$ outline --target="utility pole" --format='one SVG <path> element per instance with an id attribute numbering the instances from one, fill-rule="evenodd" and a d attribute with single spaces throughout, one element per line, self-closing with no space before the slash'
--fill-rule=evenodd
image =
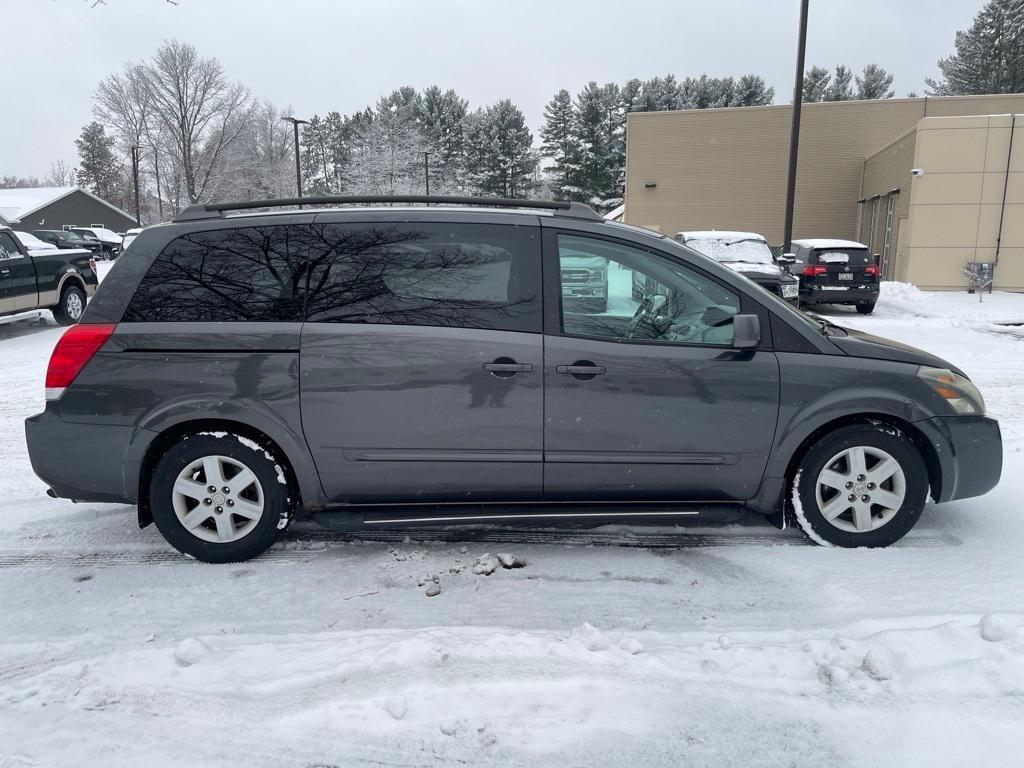
<path id="1" fill-rule="evenodd" d="M 425 184 L 425 195 L 428 196 L 430 195 L 429 177 L 429 160 L 430 152 L 424 151 L 424 162 Z"/>
<path id="2" fill-rule="evenodd" d="M 809 0 L 801 0 L 796 72 L 793 103 L 790 148 L 784 230 L 783 253 L 791 251 L 792 240 L 798 153 L 806 43 L 808 4 Z"/>
<path id="3" fill-rule="evenodd" d="M 141 227 L 140 201 L 139 180 L 139 151 L 141 147 L 137 145 L 130 146 L 131 153 L 133 178 L 134 184 L 134 196 L 136 219 L 137 226 Z"/>
<path id="4" fill-rule="evenodd" d="M 297 195 L 300 199 L 302 196 L 302 185 L 299 138 L 299 124 L 308 124 L 308 121 L 299 119 L 292 116 L 286 116 L 281 118 L 282 121 L 286 121 L 292 123 L 294 131 L 294 139 L 295 161 L 296 173 Z"/>
<path id="5" fill-rule="evenodd" d="M 159 158 L 158 151 L 155 145 L 152 146 L 157 199 L 159 219 L 162 223 L 163 219 L 162 196 L 160 179 Z"/>

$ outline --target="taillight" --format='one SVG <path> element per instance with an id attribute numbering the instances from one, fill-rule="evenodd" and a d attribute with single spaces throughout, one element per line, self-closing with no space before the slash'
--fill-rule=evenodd
<path id="1" fill-rule="evenodd" d="M 879 274 L 879 266 L 874 264 L 870 264 L 865 267 L 864 272 L 865 275 L 878 276 Z"/>
<path id="2" fill-rule="evenodd" d="M 815 265 L 808 265 L 803 268 L 802 275 L 807 277 L 811 277 L 827 274 L 827 268 L 825 265 L 817 264 Z"/>
<path id="3" fill-rule="evenodd" d="M 115 330 L 116 324 L 79 324 L 69 328 L 58 341 L 50 357 L 45 380 L 45 395 L 47 400 L 58 400 L 66 389 Z"/>
<path id="4" fill-rule="evenodd" d="M 90 268 L 93 273 L 97 273 L 97 269 L 96 262 L 94 258 L 90 258 L 88 263 Z"/>

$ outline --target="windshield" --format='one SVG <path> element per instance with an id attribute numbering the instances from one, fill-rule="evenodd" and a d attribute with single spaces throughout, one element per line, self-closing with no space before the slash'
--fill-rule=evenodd
<path id="1" fill-rule="evenodd" d="M 728 240 L 713 238 L 688 238 L 685 244 L 720 262 L 741 262 L 761 264 L 773 264 L 772 253 L 766 242 L 759 239 Z"/>

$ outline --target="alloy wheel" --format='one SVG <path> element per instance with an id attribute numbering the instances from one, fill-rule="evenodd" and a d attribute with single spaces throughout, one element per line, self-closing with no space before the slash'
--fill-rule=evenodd
<path id="1" fill-rule="evenodd" d="M 226 543 L 239 540 L 251 531 L 263 516 L 265 506 L 263 490 L 254 472 L 241 461 L 221 455 L 211 455 L 194 460 L 182 469 L 175 481 L 172 493 L 172 504 L 176 517 L 185 529 L 198 538 L 211 543 Z"/>
<path id="2" fill-rule="evenodd" d="M 906 477 L 898 461 L 886 451 L 872 446 L 853 446 L 838 453 L 829 460 L 818 476 L 815 486 L 815 499 L 822 516 L 833 526 L 849 533 L 863 533 L 876 530 L 893 519 L 902 507 L 907 493 Z"/>

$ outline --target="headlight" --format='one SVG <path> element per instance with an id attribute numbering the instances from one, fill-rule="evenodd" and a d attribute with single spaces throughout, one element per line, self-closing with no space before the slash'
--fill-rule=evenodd
<path id="1" fill-rule="evenodd" d="M 983 415 L 985 411 L 985 405 L 981 394 L 977 387 L 968 379 L 947 369 L 941 369 L 921 366 L 918 371 L 917 376 L 922 379 L 938 394 L 945 399 L 958 415 Z"/>
<path id="2" fill-rule="evenodd" d="M 783 283 L 781 287 L 783 298 L 793 298 L 799 295 L 799 287 L 798 283 Z"/>

